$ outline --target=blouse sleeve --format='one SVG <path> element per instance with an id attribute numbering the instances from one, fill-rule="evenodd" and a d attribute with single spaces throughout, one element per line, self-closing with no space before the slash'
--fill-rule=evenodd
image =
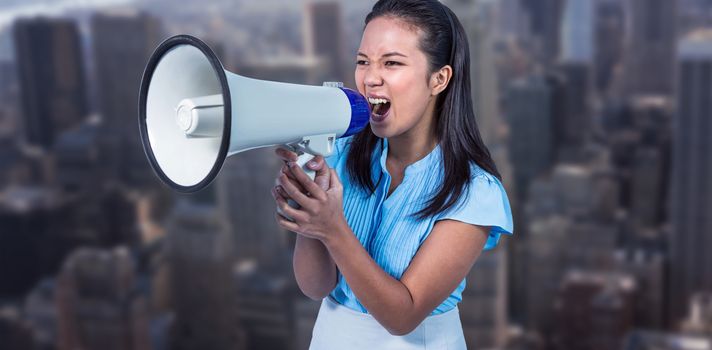
<path id="1" fill-rule="evenodd" d="M 456 204 L 441 214 L 439 220 L 446 219 L 455 220 L 470 224 L 491 227 L 487 241 L 484 250 L 489 250 L 493 248 L 497 245 L 502 234 L 513 235 L 513 220 L 509 201 L 505 190 L 501 182 L 495 177 L 485 172 L 474 176 L 469 184 L 464 190 L 462 195 Z"/>

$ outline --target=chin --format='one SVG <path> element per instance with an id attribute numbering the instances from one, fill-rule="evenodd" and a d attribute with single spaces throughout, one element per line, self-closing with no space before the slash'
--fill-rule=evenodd
<path id="1" fill-rule="evenodd" d="M 390 131 L 388 127 L 384 125 L 375 126 L 371 123 L 371 130 L 374 135 L 380 138 L 389 138 L 393 136 L 394 136 L 392 131 Z"/>

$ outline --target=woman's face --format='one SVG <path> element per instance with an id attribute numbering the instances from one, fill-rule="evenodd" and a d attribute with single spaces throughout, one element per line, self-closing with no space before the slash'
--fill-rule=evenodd
<path id="1" fill-rule="evenodd" d="M 364 31 L 358 52 L 355 79 L 359 92 L 368 98 L 373 110 L 370 121 L 371 129 L 376 136 L 383 138 L 398 136 L 415 129 L 427 128 L 432 117 L 432 108 L 428 108 L 434 97 L 432 88 L 429 84 L 428 64 L 426 56 L 418 47 L 419 34 L 416 30 L 401 20 L 388 17 L 378 17 L 369 22 Z M 384 99 L 390 102 L 377 107 L 373 103 L 372 98 Z"/>

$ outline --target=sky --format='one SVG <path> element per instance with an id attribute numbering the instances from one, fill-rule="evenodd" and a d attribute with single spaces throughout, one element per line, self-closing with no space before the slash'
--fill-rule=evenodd
<path id="1" fill-rule="evenodd" d="M 52 15 L 57 15 L 73 8 L 84 8 L 91 7 L 95 8 L 99 7 L 131 3 L 135 0 L 36 0 L 32 1 L 20 0 L 0 0 L 0 30 L 3 30 L 7 25 L 11 24 L 13 19 L 19 16 Z"/>

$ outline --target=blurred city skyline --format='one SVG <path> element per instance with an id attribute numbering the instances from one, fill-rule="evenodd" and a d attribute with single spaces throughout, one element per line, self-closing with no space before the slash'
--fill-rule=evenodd
<path id="1" fill-rule="evenodd" d="M 151 0 L 14 1 L 0 1 L 0 335 L 2 349 L 307 349 L 320 302 L 306 298 L 297 287 L 291 267 L 294 234 L 280 229 L 273 220 L 274 204 L 269 192 L 281 164 L 268 147 L 230 156 L 213 184 L 195 195 L 178 195 L 158 181 L 143 153 L 136 121 L 139 82 L 148 57 L 163 39 L 182 32 L 206 40 L 228 71 L 254 78 L 314 85 L 338 80 L 353 88 L 355 57 L 367 13 L 375 1 L 244 0 L 186 1 Z M 648 350 L 659 349 L 712 350 L 712 255 L 705 253 L 712 241 L 712 0 L 447 0 L 467 31 L 470 46 L 472 91 L 478 125 L 500 171 L 512 205 L 516 233 L 481 255 L 469 275 L 459 311 L 469 349 L 532 350 Z"/>

